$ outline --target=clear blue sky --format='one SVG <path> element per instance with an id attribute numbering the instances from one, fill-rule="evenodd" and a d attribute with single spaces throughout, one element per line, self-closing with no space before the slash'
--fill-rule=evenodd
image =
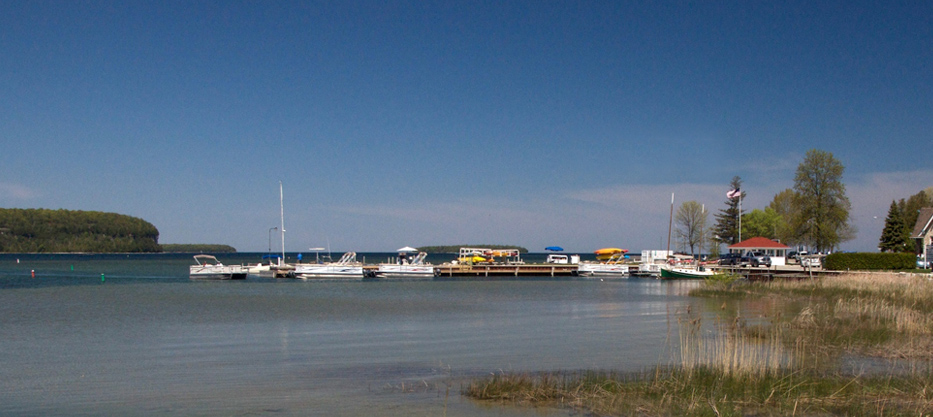
<path id="1" fill-rule="evenodd" d="M 602 248 L 663 249 L 666 244 L 671 192 L 678 203 L 696 199 L 714 212 L 724 208 L 730 179 L 738 174 L 744 181 L 745 209 L 764 208 L 777 192 L 793 186 L 794 171 L 808 149 L 830 151 L 847 168 L 844 176 L 858 238 L 843 245 L 846 250 L 875 249 L 889 204 L 933 185 L 933 6 L 930 2 L 822 1 L 750 2 L 518 1 L 82 2 L 5 1 L 0 10 L 0 207 L 90 210 L 124 213 L 145 219 L 159 227 L 162 243 L 224 243 L 243 251 L 266 251 L 270 228 L 279 225 L 279 180 L 285 189 L 286 249 L 293 251 L 328 245 L 335 251 L 389 251 L 408 245 L 497 243 L 522 245 L 537 252 L 552 244 L 580 253 Z"/>

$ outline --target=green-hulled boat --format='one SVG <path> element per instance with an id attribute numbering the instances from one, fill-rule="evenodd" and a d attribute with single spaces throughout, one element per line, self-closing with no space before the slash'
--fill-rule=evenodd
<path id="1" fill-rule="evenodd" d="M 695 268 L 671 267 L 661 267 L 661 279 L 704 279 L 713 275 L 714 275 L 714 272 L 708 269 L 701 267 L 699 269 Z"/>

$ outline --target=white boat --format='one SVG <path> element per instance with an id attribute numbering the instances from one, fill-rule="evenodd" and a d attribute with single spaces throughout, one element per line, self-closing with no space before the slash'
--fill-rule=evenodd
<path id="1" fill-rule="evenodd" d="M 356 261 L 356 252 L 347 252 L 337 262 L 306 264 L 294 264 L 294 273 L 295 277 L 305 279 L 318 279 L 322 278 L 339 279 L 364 279 L 364 270 L 362 264 Z"/>
<path id="2" fill-rule="evenodd" d="M 625 277 L 629 275 L 629 266 L 624 264 L 623 265 L 625 252 L 619 252 L 614 254 L 604 262 L 581 262 L 578 266 L 578 275 L 583 276 L 618 277 Z"/>
<path id="3" fill-rule="evenodd" d="M 247 275 L 246 269 L 240 265 L 235 265 L 227 266 L 218 261 L 216 257 L 212 255 L 199 254 L 194 256 L 196 264 L 189 267 L 189 277 L 193 279 L 217 279 L 221 280 L 238 279 L 245 279 Z"/>
<path id="4" fill-rule="evenodd" d="M 661 273 L 662 265 L 655 263 L 641 263 L 638 267 L 637 274 L 641 276 L 655 277 L 659 277 Z"/>
<path id="5" fill-rule="evenodd" d="M 244 267 L 249 275 L 257 275 L 261 276 L 269 274 L 273 267 L 280 263 L 278 260 L 282 258 L 278 255 L 266 255 L 262 257 L 269 262 L 264 264 L 263 263 L 249 264 L 245 265 Z"/>
<path id="6" fill-rule="evenodd" d="M 629 272 L 633 275 L 648 277 L 659 277 L 661 273 L 661 269 L 662 265 L 666 264 L 666 259 L 673 254 L 669 251 L 661 250 L 643 250 L 641 254 L 640 262 L 637 269 Z"/>
<path id="7" fill-rule="evenodd" d="M 425 252 L 420 252 L 414 257 L 409 260 L 406 252 L 400 252 L 398 260 L 394 263 L 385 263 L 379 264 L 375 276 L 382 278 L 433 278 L 435 275 L 435 267 L 429 263 L 423 262 L 427 255 Z"/>

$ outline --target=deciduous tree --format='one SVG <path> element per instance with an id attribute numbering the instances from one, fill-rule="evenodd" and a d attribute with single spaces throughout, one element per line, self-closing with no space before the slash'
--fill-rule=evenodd
<path id="1" fill-rule="evenodd" d="M 743 227 L 743 239 L 755 237 L 764 237 L 770 239 L 778 239 L 777 235 L 777 231 L 783 221 L 780 215 L 773 209 L 768 206 L 765 210 L 755 209 L 743 216 L 742 229 Z"/>
<path id="2" fill-rule="evenodd" d="M 898 203 L 898 208 L 904 223 L 907 227 L 912 229 L 917 220 L 919 212 L 921 208 L 933 206 L 933 196 L 925 190 L 922 190 L 916 194 L 911 196 L 907 199 L 901 199 Z"/>
<path id="3" fill-rule="evenodd" d="M 796 213 L 796 209 L 794 205 L 794 201 L 796 193 L 791 189 L 788 188 L 776 195 L 768 207 L 780 216 L 780 220 L 776 226 L 775 234 L 775 238 L 787 245 L 796 245 L 800 243 L 796 232 L 792 226 Z"/>
<path id="4" fill-rule="evenodd" d="M 686 201 L 678 209 L 675 217 L 675 221 L 677 225 L 677 236 L 683 245 L 690 248 L 691 255 L 695 254 L 695 248 L 701 246 L 706 236 L 707 213 L 701 204 L 695 201 Z"/>
<path id="5" fill-rule="evenodd" d="M 795 217 L 794 225 L 801 233 L 802 240 L 821 252 L 832 250 L 842 242 L 854 238 L 856 230 L 849 222 L 849 213 L 851 205 L 845 193 L 845 186 L 842 180 L 844 167 L 830 152 L 813 149 L 807 152 L 805 159 L 798 167 L 795 177 L 794 191 L 796 192 L 795 205 L 797 213 Z"/>

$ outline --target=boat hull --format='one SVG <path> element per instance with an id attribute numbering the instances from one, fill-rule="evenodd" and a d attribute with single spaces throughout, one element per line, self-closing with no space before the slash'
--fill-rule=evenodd
<path id="1" fill-rule="evenodd" d="M 242 272 L 244 273 L 213 273 L 193 274 L 189 274 L 189 278 L 193 279 L 214 280 L 231 280 L 246 279 L 248 273 Z"/>
<path id="2" fill-rule="evenodd" d="M 247 271 L 244 267 L 237 265 L 232 265 L 228 266 L 218 263 L 214 264 L 205 264 L 191 265 L 189 268 L 189 277 L 192 279 L 217 280 L 245 279 L 247 275 Z M 202 257 L 208 257 L 204 255 L 198 255 Z M 210 257 L 212 259 L 216 260 L 216 258 Z"/>
<path id="3" fill-rule="evenodd" d="M 625 277 L 629 276 L 629 267 L 626 265 L 604 264 L 580 264 L 578 268 L 578 275 L 583 276 L 606 277 Z"/>
<path id="4" fill-rule="evenodd" d="M 424 265 L 407 265 L 385 264 L 381 264 L 375 274 L 376 277 L 385 278 L 396 278 L 419 279 L 430 279 L 436 277 L 436 272 L 434 266 Z"/>
<path id="5" fill-rule="evenodd" d="M 349 266 L 327 265 L 296 265 L 294 272 L 295 277 L 303 279 L 355 279 L 362 280 L 364 276 L 363 266 Z"/>
<path id="6" fill-rule="evenodd" d="M 700 271 L 692 269 L 676 268 L 661 268 L 660 279 L 705 279 L 715 274 L 713 272 L 708 270 L 704 271 Z"/>

